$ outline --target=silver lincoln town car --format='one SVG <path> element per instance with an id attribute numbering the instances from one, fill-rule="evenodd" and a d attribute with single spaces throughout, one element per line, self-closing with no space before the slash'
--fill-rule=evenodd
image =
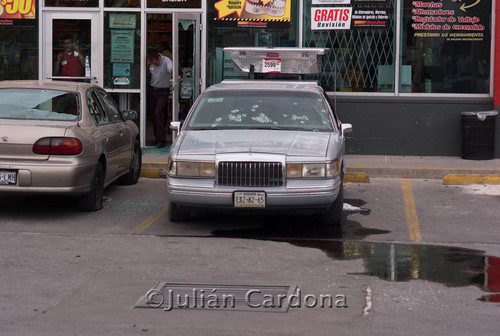
<path id="1" fill-rule="evenodd" d="M 170 150 L 167 184 L 170 221 L 181 221 L 189 219 L 191 213 L 202 210 L 244 213 L 287 213 L 320 214 L 319 221 L 325 224 L 340 224 L 342 220 L 345 133 L 353 128 L 348 124 L 341 124 L 323 89 L 314 82 L 288 81 L 224 81 L 207 89 L 195 102 L 182 126 L 180 122 L 172 122 L 171 128 L 179 133 Z"/>

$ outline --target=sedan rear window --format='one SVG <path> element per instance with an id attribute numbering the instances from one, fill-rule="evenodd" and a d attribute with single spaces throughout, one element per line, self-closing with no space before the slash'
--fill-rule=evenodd
<path id="1" fill-rule="evenodd" d="M 329 110 L 321 96 L 317 94 L 307 92 L 253 91 L 217 91 L 206 93 L 195 107 L 187 125 L 187 129 L 274 129 L 316 131 L 333 131 Z"/>
<path id="2" fill-rule="evenodd" d="M 79 101 L 77 93 L 58 90 L 36 89 L 0 89 L 0 119 L 44 120 L 57 121 L 76 121 L 79 113 L 78 110 Z"/>

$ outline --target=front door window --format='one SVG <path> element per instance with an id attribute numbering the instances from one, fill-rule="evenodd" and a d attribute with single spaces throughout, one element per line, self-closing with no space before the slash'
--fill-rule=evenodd
<path id="1" fill-rule="evenodd" d="M 91 24 L 91 20 L 64 20 L 54 19 L 53 22 L 52 40 L 53 44 L 53 62 L 52 73 L 53 79 L 61 80 L 82 81 L 89 82 L 90 78 L 91 40 L 90 41 Z"/>

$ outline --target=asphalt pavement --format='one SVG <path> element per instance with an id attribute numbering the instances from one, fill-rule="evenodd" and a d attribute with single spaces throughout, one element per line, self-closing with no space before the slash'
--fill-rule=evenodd
<path id="1" fill-rule="evenodd" d="M 349 154 L 345 156 L 346 165 L 345 182 L 370 183 L 370 177 L 429 179 L 442 179 L 444 184 L 451 185 L 474 184 L 500 184 L 500 158 L 485 160 L 472 160 L 451 156 L 399 156 L 377 155 L 353 155 Z M 159 149 L 152 147 L 143 148 L 143 163 L 141 177 L 162 178 L 166 177 L 169 147 Z"/>

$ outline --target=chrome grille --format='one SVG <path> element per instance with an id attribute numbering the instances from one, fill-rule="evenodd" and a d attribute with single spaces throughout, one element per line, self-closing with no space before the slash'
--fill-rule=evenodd
<path id="1" fill-rule="evenodd" d="M 232 186 L 265 187 L 275 187 L 283 185 L 283 173 L 282 164 L 279 162 L 219 162 L 218 167 L 218 179 L 217 181 L 219 185 Z"/>

